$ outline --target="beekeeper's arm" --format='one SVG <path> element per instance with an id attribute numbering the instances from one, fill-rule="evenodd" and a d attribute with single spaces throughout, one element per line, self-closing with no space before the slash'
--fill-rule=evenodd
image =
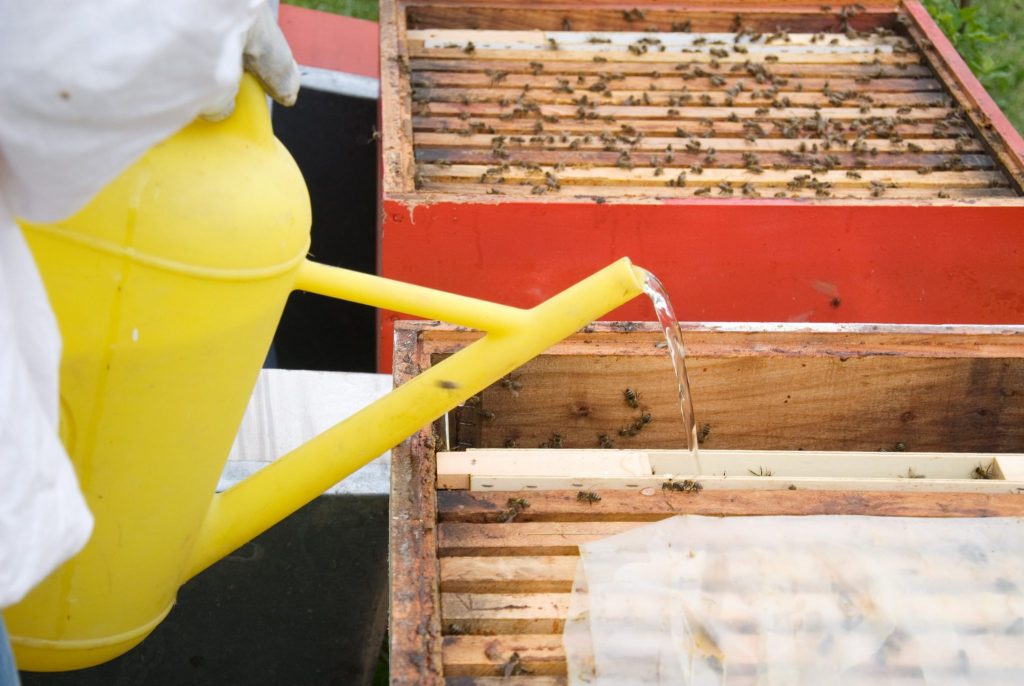
<path id="1" fill-rule="evenodd" d="M 298 75 L 290 52 L 266 5 L 252 0 L 91 0 L 82 3 L 63 0 L 0 0 L 0 183 L 15 214 L 35 222 L 53 221 L 71 214 L 151 146 L 173 134 L 200 113 L 230 112 L 241 74 L 245 47 L 245 64 L 279 101 L 291 105 L 298 91 Z"/>
<path id="2" fill-rule="evenodd" d="M 13 216 L 37 222 L 53 222 L 71 214 L 148 149 L 203 113 L 214 118 L 230 113 L 244 62 L 276 100 L 290 105 L 298 91 L 298 75 L 290 51 L 264 4 L 256 0 L 87 0 L 0 0 L 0 608 L 18 601 L 37 582 L 86 543 L 92 522 L 58 437 L 58 394 L 59 334 L 38 273 Z"/>

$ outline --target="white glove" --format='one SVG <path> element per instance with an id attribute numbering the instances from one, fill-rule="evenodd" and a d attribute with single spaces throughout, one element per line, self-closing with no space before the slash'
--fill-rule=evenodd
<path id="1" fill-rule="evenodd" d="M 268 4 L 264 3 L 246 34 L 243 55 L 243 67 L 258 80 L 268 95 L 280 104 L 291 107 L 296 101 L 300 85 L 298 69 L 290 49 Z M 211 121 L 223 120 L 233 112 L 236 93 L 226 95 L 203 109 L 200 116 Z"/>

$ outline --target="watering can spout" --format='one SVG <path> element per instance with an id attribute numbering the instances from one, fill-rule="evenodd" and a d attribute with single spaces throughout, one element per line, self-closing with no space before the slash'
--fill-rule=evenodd
<path id="1" fill-rule="evenodd" d="M 647 272 L 623 258 L 530 310 L 514 308 L 310 262 L 303 264 L 298 282 L 299 289 L 487 331 L 487 335 L 446 360 L 214 498 L 188 566 L 188 579 L 272 526 L 381 453 L 563 339 L 643 292 Z"/>

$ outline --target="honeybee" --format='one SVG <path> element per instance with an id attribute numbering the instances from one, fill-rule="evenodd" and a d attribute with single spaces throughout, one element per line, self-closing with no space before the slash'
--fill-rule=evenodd
<path id="1" fill-rule="evenodd" d="M 979 479 L 996 479 L 996 463 L 993 459 L 987 466 L 980 465 L 982 464 L 977 465 L 973 471 L 972 478 Z"/>
<path id="2" fill-rule="evenodd" d="M 640 394 L 632 389 L 627 387 L 623 392 L 623 396 L 625 401 L 628 406 L 635 409 L 639 407 L 639 402 Z"/>

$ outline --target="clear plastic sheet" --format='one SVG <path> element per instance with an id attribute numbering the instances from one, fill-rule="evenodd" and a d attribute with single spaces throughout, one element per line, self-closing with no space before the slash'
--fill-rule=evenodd
<path id="1" fill-rule="evenodd" d="M 582 546 L 564 637 L 571 684 L 794 685 L 1024 684 L 1024 520 L 1017 518 L 961 518 L 939 519 L 850 516 L 756 517 L 717 518 L 681 515 Z"/>

